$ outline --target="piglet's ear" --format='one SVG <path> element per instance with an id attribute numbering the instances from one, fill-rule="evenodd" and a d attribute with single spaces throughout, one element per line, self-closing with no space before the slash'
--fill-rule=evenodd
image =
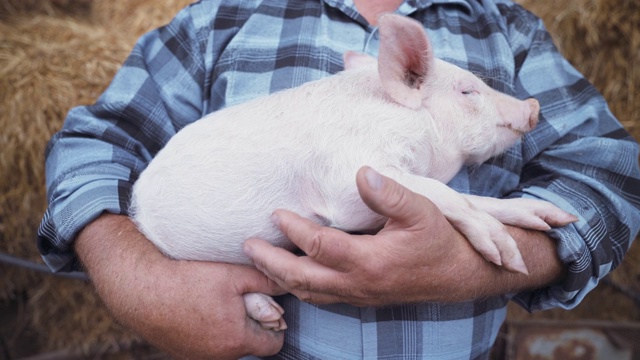
<path id="1" fill-rule="evenodd" d="M 345 70 L 373 66 L 377 64 L 377 59 L 371 56 L 361 53 L 353 51 L 346 51 L 343 55 L 344 66 Z"/>
<path id="2" fill-rule="evenodd" d="M 423 95 L 421 91 L 425 85 L 428 74 L 434 63 L 432 48 L 422 25 L 416 21 L 409 18 L 393 14 L 385 14 L 378 18 L 380 37 L 379 62 L 378 69 L 383 88 L 392 99 L 402 105 L 415 109 L 421 106 Z"/>

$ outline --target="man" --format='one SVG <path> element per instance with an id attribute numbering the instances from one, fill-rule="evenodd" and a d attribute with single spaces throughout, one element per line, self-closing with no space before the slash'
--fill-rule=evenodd
<path id="1" fill-rule="evenodd" d="M 506 303 L 511 298 L 531 310 L 574 306 L 620 261 L 637 233 L 640 220 L 638 146 L 609 113 L 603 98 L 557 53 L 539 19 L 509 1 L 356 1 L 224 2 L 203 0 L 182 11 L 169 25 L 142 37 L 111 85 L 94 106 L 72 109 L 61 132 L 54 136 L 47 152 L 47 176 L 50 204 L 40 228 L 39 247 L 46 262 L 56 271 L 75 269 L 82 263 L 114 317 L 175 357 L 202 358 L 236 358 L 247 355 L 276 355 L 280 358 L 486 358 L 506 314 Z M 481 75 L 493 87 L 521 98 L 536 97 L 541 103 L 541 122 L 531 134 L 505 154 L 477 167 L 463 169 L 449 185 L 461 192 L 498 197 L 531 197 L 546 200 L 581 218 L 577 223 L 545 233 L 511 228 L 531 275 L 509 273 L 482 259 L 448 223 L 432 203 L 365 167 L 356 177 L 363 199 L 370 207 L 391 219 L 377 236 L 353 236 L 318 226 L 284 210 L 274 213 L 274 222 L 309 256 L 297 257 L 252 238 L 244 246 L 262 272 L 237 265 L 174 261 L 163 256 L 135 228 L 126 215 L 129 191 L 138 174 L 175 132 L 209 112 L 340 71 L 344 50 L 361 50 L 376 56 L 378 43 L 375 22 L 378 14 L 393 11 L 412 17 L 424 24 L 438 56 Z M 265 331 L 245 316 L 242 293 L 259 292 L 280 296 L 289 329 L 283 332 Z"/>

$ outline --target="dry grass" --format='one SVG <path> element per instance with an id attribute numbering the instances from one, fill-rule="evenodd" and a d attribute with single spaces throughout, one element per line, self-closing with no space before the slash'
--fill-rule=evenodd
<path id="1" fill-rule="evenodd" d="M 19 16 L 43 14 L 50 16 L 72 16 L 81 18 L 86 17 L 90 14 L 92 0 L 4 0 L 0 0 L 0 21 Z"/>
<path id="2" fill-rule="evenodd" d="M 94 0 L 93 9 L 91 17 L 93 22 L 111 29 L 115 24 L 123 29 L 135 40 L 141 35 L 150 30 L 168 23 L 178 11 L 194 1 L 194 0 L 151 1 L 147 0 Z"/>
<path id="3" fill-rule="evenodd" d="M 108 84 L 139 35 L 170 20 L 173 14 L 192 0 L 153 1 L 149 0 L 0 0 L 0 129 L 0 171 L 3 175 L 0 185 L 0 251 L 40 261 L 34 245 L 35 233 L 45 206 L 43 155 L 46 142 L 60 127 L 67 112 L 72 106 L 92 103 Z M 609 101 L 612 110 L 630 132 L 640 141 L 640 45 L 640 3 L 636 1 L 572 0 L 561 2 L 546 0 L 518 0 L 543 18 L 563 53 L 590 79 Z M 89 349 L 96 345 L 112 347 L 134 343 L 138 339 L 114 324 L 88 285 L 77 281 L 51 278 L 0 264 L 0 301 L 26 292 L 25 319 L 47 342 L 44 349 L 74 348 Z M 589 295 L 579 308 L 571 312 L 551 311 L 537 314 L 533 317 L 576 319 L 640 320 L 640 310 L 631 300 L 609 286 L 602 286 Z M 624 263 L 611 277 L 617 282 L 640 291 L 640 245 L 636 243 Z M 532 316 L 512 307 L 511 318 L 528 318 Z"/>
<path id="4" fill-rule="evenodd" d="M 0 23 L 0 90 L 0 100 L 3 110 L 0 114 L 0 140 L 3 150 L 0 154 L 0 168 L 4 178 L 0 183 L 0 216 L 2 245 L 0 251 L 34 260 L 40 260 L 34 245 L 35 232 L 46 205 L 43 165 L 46 141 L 60 128 L 68 110 L 75 105 L 92 103 L 105 88 L 129 52 L 130 44 L 115 33 L 69 19 L 36 14 L 25 18 L 16 18 Z M 41 334 L 47 348 L 52 349 L 64 347 L 87 348 L 94 343 L 109 344 L 119 339 L 132 339 L 132 335 L 121 335 L 121 330 L 112 322 L 88 284 L 41 275 L 0 264 L 0 299 L 27 292 L 26 313 L 35 331 Z"/>

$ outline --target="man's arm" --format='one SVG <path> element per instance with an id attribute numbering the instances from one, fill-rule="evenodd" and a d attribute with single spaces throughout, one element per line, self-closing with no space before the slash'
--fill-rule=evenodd
<path id="1" fill-rule="evenodd" d="M 100 296 L 114 317 L 160 349 L 176 357 L 234 359 L 251 354 L 262 356 L 275 354 L 283 346 L 283 333 L 264 330 L 253 320 L 246 316 L 242 294 L 249 292 L 259 292 L 275 295 L 282 293 L 275 284 L 257 271 L 243 266 L 171 260 L 162 255 L 136 228 L 127 216 L 104 214 L 81 231 L 75 241 L 75 249 L 91 278 Z"/>
<path id="2" fill-rule="evenodd" d="M 384 228 L 377 235 L 350 235 L 335 229 L 323 227 L 287 211 L 278 211 L 273 215 L 281 230 L 308 256 L 298 257 L 258 239 L 246 241 L 245 250 L 253 259 L 257 267 L 286 290 L 303 300 L 315 303 L 347 303 L 359 306 L 373 306 L 417 302 L 453 302 L 518 292 L 544 286 L 561 281 L 564 269 L 557 255 L 555 241 L 542 232 L 525 230 L 513 227 L 509 229 L 517 242 L 530 272 L 529 276 L 507 271 L 482 258 L 462 235 L 453 228 L 432 202 L 368 168 L 363 168 L 357 175 L 358 188 L 365 203 L 375 211 L 390 218 Z"/>
<path id="3" fill-rule="evenodd" d="M 211 75 L 207 62 L 215 62 L 216 54 L 203 52 L 205 48 L 215 52 L 217 42 L 222 43 L 234 32 L 234 28 L 217 32 L 215 40 L 202 35 L 218 7 L 214 1 L 194 3 L 178 14 L 169 24 L 147 34 L 140 39 L 108 88 L 94 105 L 78 107 L 70 112 L 61 131 L 54 136 L 48 145 L 46 165 L 49 206 L 39 229 L 38 246 L 47 264 L 55 271 L 77 270 L 80 262 L 87 270 L 99 295 L 117 320 L 137 332 L 159 348 L 177 357 L 202 358 L 233 358 L 252 353 L 260 355 L 274 354 L 282 345 L 282 335 L 264 331 L 246 317 L 241 294 L 248 291 L 260 291 L 273 294 L 274 286 L 260 272 L 240 266 L 168 260 L 138 232 L 127 216 L 131 186 L 139 174 L 177 130 L 200 118 L 207 109 L 205 102 L 206 84 Z"/>
<path id="4" fill-rule="evenodd" d="M 518 188 L 505 197 L 525 197 L 548 201 L 568 212 L 579 217 L 579 221 L 569 226 L 554 228 L 547 233 L 557 241 L 557 253 L 567 269 L 563 283 L 529 292 L 520 293 L 512 299 L 528 310 L 533 311 L 557 307 L 568 309 L 575 307 L 606 275 L 620 264 L 640 229 L 640 169 L 638 165 L 639 145 L 613 116 L 601 94 L 558 52 L 541 20 L 517 5 L 510 4 L 503 7 L 516 64 L 515 91 L 520 96 L 537 98 L 541 105 L 541 118 L 537 128 L 524 137 L 522 151 L 524 165 L 521 170 Z"/>

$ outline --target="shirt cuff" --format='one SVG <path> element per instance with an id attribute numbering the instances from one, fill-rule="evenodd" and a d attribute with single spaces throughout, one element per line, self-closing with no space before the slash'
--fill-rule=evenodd
<path id="1" fill-rule="evenodd" d="M 121 180 L 110 179 L 94 181 L 73 192 L 73 196 L 59 198 L 50 205 L 45 214 L 38 230 L 37 245 L 43 259 L 53 272 L 81 271 L 81 266 L 73 248 L 73 243 L 78 233 L 86 226 L 105 212 L 116 214 L 127 214 L 128 200 L 131 187 L 131 183 Z"/>
<path id="2" fill-rule="evenodd" d="M 547 231 L 548 235 L 557 241 L 557 254 L 567 270 L 565 279 L 560 283 L 543 288 L 519 293 L 511 299 L 529 312 L 539 311 L 553 308 L 572 309 L 579 305 L 586 295 L 597 286 L 599 281 L 611 271 L 613 262 L 611 258 L 597 258 L 598 254 L 611 253 L 602 248 L 606 242 L 600 242 L 599 247 L 590 250 L 582 233 L 589 228 L 588 220 L 589 214 L 582 214 L 564 198 L 543 188 L 537 187 L 531 187 L 522 192 L 513 193 L 508 197 L 518 197 L 536 199 L 550 202 L 567 212 L 578 216 L 579 220 L 563 227 L 557 227 Z"/>

